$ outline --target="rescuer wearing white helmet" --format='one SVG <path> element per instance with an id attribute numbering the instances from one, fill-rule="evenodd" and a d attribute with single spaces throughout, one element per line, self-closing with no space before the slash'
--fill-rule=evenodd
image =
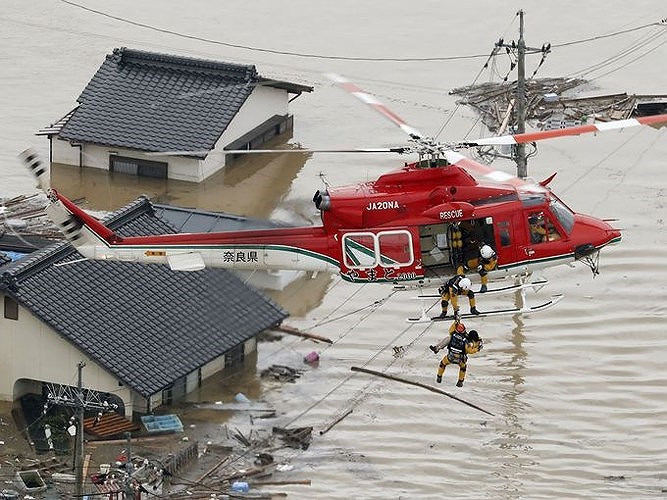
<path id="1" fill-rule="evenodd" d="M 497 267 L 497 257 L 496 253 L 491 246 L 485 244 L 480 249 L 480 259 L 477 270 L 481 277 L 481 285 L 480 292 L 487 292 L 488 276 L 488 272 L 491 271 Z"/>
<path id="2" fill-rule="evenodd" d="M 469 298 L 470 313 L 476 315 L 480 314 L 475 305 L 475 295 L 471 288 L 472 284 L 471 280 L 464 276 L 456 275 L 445 283 L 439 290 L 441 297 L 441 307 L 442 311 L 439 318 L 443 318 L 447 316 L 448 305 L 450 300 L 454 311 L 454 315 L 457 319 L 459 315 L 458 298 L 459 295 L 465 295 Z"/>
<path id="3" fill-rule="evenodd" d="M 457 275 L 464 276 L 465 272 L 469 270 L 475 270 L 480 274 L 481 280 L 481 285 L 480 292 L 486 292 L 488 288 L 488 272 L 494 270 L 497 265 L 497 255 L 491 246 L 487 244 L 483 244 L 477 251 L 476 255 L 466 259 L 463 264 L 460 264 L 457 269 Z"/>

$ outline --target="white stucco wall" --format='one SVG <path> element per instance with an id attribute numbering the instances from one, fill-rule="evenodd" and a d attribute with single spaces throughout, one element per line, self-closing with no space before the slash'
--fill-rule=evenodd
<path id="1" fill-rule="evenodd" d="M 213 150 L 204 161 L 202 167 L 202 178 L 205 179 L 223 167 L 225 157 L 223 149 L 226 145 L 234 141 L 275 115 L 286 115 L 288 111 L 288 100 L 289 94 L 284 90 L 263 86 L 257 86 L 242 106 L 235 117 L 220 137 Z"/>
<path id="2" fill-rule="evenodd" d="M 111 154 L 133 158 L 166 163 L 169 178 L 194 182 L 200 182 L 201 176 L 200 160 L 191 159 L 177 156 L 163 156 L 147 155 L 135 150 L 114 147 L 90 145 L 82 145 L 82 155 L 81 159 L 82 165 L 79 165 L 79 147 L 70 145 L 68 141 L 54 138 L 52 149 L 53 163 L 109 170 L 109 158 Z"/>
<path id="3" fill-rule="evenodd" d="M 14 399 L 14 383 L 20 379 L 31 379 L 76 387 L 77 379 L 77 364 L 82 361 L 86 363 L 83 372 L 83 387 L 96 391 L 113 393 L 123 400 L 126 408 L 126 415 L 130 416 L 133 408 L 131 391 L 127 387 L 119 385 L 118 379 L 92 360 L 38 319 L 29 311 L 19 306 L 18 320 L 12 320 L 0 315 L 0 392 L 0 399 L 10 401 Z M 23 382 L 16 388 L 27 387 L 27 383 Z M 0 301 L 4 301 L 4 295 L 0 293 Z"/>

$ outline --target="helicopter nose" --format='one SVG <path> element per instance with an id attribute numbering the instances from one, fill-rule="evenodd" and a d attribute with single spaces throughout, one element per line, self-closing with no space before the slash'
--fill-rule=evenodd
<path id="1" fill-rule="evenodd" d="M 607 230 L 607 237 L 610 245 L 611 244 L 617 244 L 621 242 L 622 238 L 622 236 L 621 229 L 613 228 Z"/>
<path id="2" fill-rule="evenodd" d="M 574 240 L 580 242 L 580 244 L 590 244 L 599 249 L 604 246 L 617 243 L 621 241 L 621 231 L 613 227 L 606 221 L 592 217 L 578 214 L 576 218 L 575 228 L 573 234 Z"/>

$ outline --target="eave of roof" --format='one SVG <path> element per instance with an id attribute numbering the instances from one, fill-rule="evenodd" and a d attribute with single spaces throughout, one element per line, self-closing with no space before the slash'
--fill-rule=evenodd
<path id="1" fill-rule="evenodd" d="M 221 269 L 209 269 L 192 273 L 172 272 L 167 266 L 97 261 L 79 261 L 80 255 L 65 241 L 53 244 L 3 268 L 0 287 L 62 336 L 142 396 L 148 397 L 266 329 L 278 324 L 288 315 L 280 307 L 254 289 L 246 285 L 232 273 Z M 142 197 L 104 220 L 122 235 L 159 234 L 175 231 L 166 221 L 154 216 L 151 203 Z"/>

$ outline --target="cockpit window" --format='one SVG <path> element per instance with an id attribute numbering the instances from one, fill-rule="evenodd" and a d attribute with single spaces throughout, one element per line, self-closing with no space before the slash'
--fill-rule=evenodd
<path id="1" fill-rule="evenodd" d="M 567 234 L 571 234 L 575 221 L 574 214 L 569 208 L 558 199 L 552 198 L 550 203 L 550 207 L 552 214 L 556 217 L 563 228 Z"/>
<path id="2" fill-rule="evenodd" d="M 546 195 L 543 193 L 521 193 L 519 196 L 521 202 L 523 206 L 527 208 L 542 205 L 546 202 Z"/>
<path id="3" fill-rule="evenodd" d="M 530 237 L 531 243 L 539 243 L 552 241 L 556 241 L 562 239 L 561 235 L 556 226 L 552 222 L 550 218 L 542 211 L 536 211 L 528 214 L 528 220 Z"/>

